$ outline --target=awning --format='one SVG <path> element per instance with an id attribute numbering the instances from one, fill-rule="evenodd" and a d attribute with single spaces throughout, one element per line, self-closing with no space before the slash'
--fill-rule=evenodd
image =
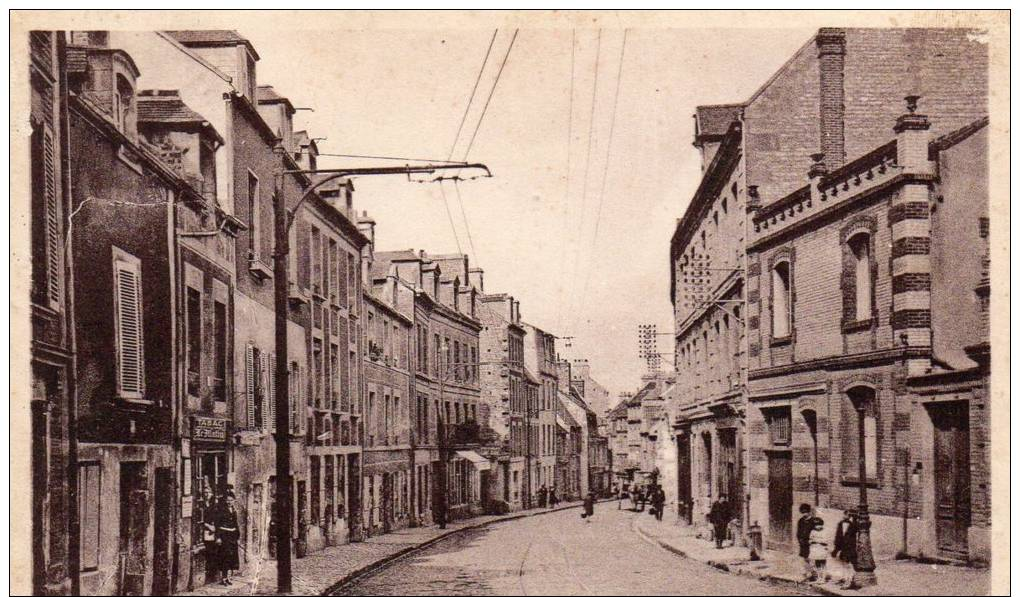
<path id="1" fill-rule="evenodd" d="M 557 424 L 565 431 L 569 433 L 570 428 L 564 419 L 560 415 L 556 415 L 556 420 Z"/>
<path id="2" fill-rule="evenodd" d="M 456 455 L 459 457 L 472 462 L 476 469 L 480 471 L 485 470 L 490 470 L 491 466 L 489 460 L 473 451 L 466 450 L 462 451 L 456 451 Z"/>

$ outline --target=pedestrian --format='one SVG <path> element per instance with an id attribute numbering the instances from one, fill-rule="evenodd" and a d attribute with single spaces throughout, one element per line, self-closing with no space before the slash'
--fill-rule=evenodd
<path id="1" fill-rule="evenodd" d="M 833 545 L 832 555 L 838 564 L 839 585 L 847 586 L 852 584 L 854 568 L 856 562 L 858 525 L 855 512 L 849 509 L 844 511 L 843 519 L 837 525 Z"/>
<path id="2" fill-rule="evenodd" d="M 645 498 L 644 493 L 644 488 L 639 486 L 636 490 L 635 495 L 633 501 L 635 511 L 643 511 Z"/>
<path id="3" fill-rule="evenodd" d="M 814 525 L 814 514 L 812 508 L 809 504 L 803 503 L 799 506 L 799 511 L 801 515 L 797 523 L 796 534 L 799 550 L 799 557 L 803 558 L 807 580 L 814 580 L 815 573 L 814 568 L 809 559 L 810 551 L 810 535 Z"/>
<path id="4" fill-rule="evenodd" d="M 558 503 L 558 499 L 555 487 L 552 487 L 549 492 L 549 507 L 551 508 L 555 507 Z"/>
<path id="5" fill-rule="evenodd" d="M 239 569 L 238 543 L 239 535 L 238 519 L 234 504 L 235 498 L 233 491 L 227 491 L 216 518 L 216 546 L 218 570 L 222 573 L 221 584 L 226 585 L 232 584 L 230 580 L 231 572 Z"/>
<path id="6" fill-rule="evenodd" d="M 826 580 L 825 576 L 826 570 L 826 562 L 828 554 L 828 545 L 824 535 L 824 523 L 822 519 L 817 517 L 813 519 L 813 526 L 809 536 L 809 557 L 812 563 L 815 579 L 820 582 Z"/>
<path id="7" fill-rule="evenodd" d="M 545 507 L 547 500 L 548 492 L 544 484 L 538 489 L 538 495 L 539 507 Z"/>
<path id="8" fill-rule="evenodd" d="M 593 492 L 589 491 L 589 493 L 585 497 L 583 505 L 584 514 L 583 518 L 589 523 L 590 523 L 594 513 L 594 508 L 595 496 Z"/>
<path id="9" fill-rule="evenodd" d="M 661 487 L 657 486 L 653 491 L 652 503 L 655 517 L 658 521 L 662 522 L 665 499 L 665 494 Z"/>
<path id="10" fill-rule="evenodd" d="M 726 533 L 727 528 L 731 519 L 730 509 L 725 496 L 720 496 L 712 505 L 708 517 L 709 521 L 713 526 L 713 533 L 716 545 L 716 549 L 722 549 Z"/>

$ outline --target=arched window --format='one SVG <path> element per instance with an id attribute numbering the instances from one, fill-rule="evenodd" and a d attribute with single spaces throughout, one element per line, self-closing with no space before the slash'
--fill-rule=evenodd
<path id="1" fill-rule="evenodd" d="M 854 310 L 856 321 L 865 321 L 872 318 L 872 298 L 874 281 L 872 276 L 871 259 L 870 235 L 863 232 L 855 235 L 848 240 L 848 245 L 852 259 L 853 277 L 855 285 Z"/>
<path id="2" fill-rule="evenodd" d="M 791 287 L 790 262 L 784 260 L 776 263 L 772 270 L 772 338 L 785 338 L 791 335 Z"/>

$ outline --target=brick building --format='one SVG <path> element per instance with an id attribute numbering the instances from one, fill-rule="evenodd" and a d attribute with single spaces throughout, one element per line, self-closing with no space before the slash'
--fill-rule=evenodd
<path id="1" fill-rule="evenodd" d="M 822 29 L 745 103 L 698 108 L 696 143 L 702 150 L 705 176 L 677 234 L 702 254 L 682 252 L 674 239 L 672 271 L 674 300 L 684 275 L 711 281 L 692 294 L 699 301 L 727 300 L 726 285 L 745 286 L 745 313 L 732 313 L 729 336 L 723 323 L 707 320 L 699 338 L 678 314 L 677 370 L 693 372 L 696 402 L 731 391 L 726 413 L 709 403 L 680 410 L 689 421 L 733 416 L 736 429 L 745 423 L 748 460 L 743 480 L 750 494 L 750 521 L 762 521 L 768 545 L 791 547 L 795 504 L 815 504 L 826 519 L 856 504 L 861 482 L 865 484 L 874 517 L 873 544 L 879 558 L 899 551 L 983 560 L 987 553 L 985 420 L 987 415 L 981 309 L 988 288 L 981 278 L 987 195 L 984 170 L 958 168 L 961 160 L 984 163 L 983 126 L 987 97 L 987 50 L 979 38 L 964 30 L 914 29 Z M 858 419 L 864 422 L 866 480 L 856 474 Z M 921 96 L 926 117 L 902 109 L 904 96 Z M 722 199 L 737 216 L 731 229 L 723 230 Z M 705 369 L 705 360 L 731 354 L 737 362 Z M 723 486 L 718 460 L 704 472 Z M 733 239 L 711 246 L 718 212 L 719 236 Z M 727 374 L 728 379 L 697 376 L 698 369 Z M 951 260 L 955 282 L 963 275 L 965 284 L 948 285 Z M 690 455 L 697 456 L 697 440 L 691 435 Z M 953 220 L 937 216 L 946 204 Z M 949 454 L 948 445 L 970 445 Z"/>
<path id="2" fill-rule="evenodd" d="M 986 118 L 932 141 L 928 118 L 911 109 L 896 122 L 895 139 L 830 173 L 816 162 L 808 185 L 777 204 L 759 209 L 752 215 L 755 231 L 748 256 L 761 274 L 749 286 L 760 291 L 762 325 L 751 336 L 749 415 L 752 487 L 765 490 L 751 503 L 756 516 L 769 520 L 774 542 L 783 534 L 786 504 L 814 503 L 833 519 L 841 509 L 858 505 L 858 454 L 863 449 L 874 547 L 878 557 L 898 552 L 988 560 L 987 387 L 987 328 L 982 322 L 981 291 L 987 215 Z M 857 438 L 859 423 L 864 425 L 863 448 Z"/>

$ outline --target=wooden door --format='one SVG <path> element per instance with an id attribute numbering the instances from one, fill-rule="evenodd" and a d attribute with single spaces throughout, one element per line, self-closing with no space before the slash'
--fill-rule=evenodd
<path id="1" fill-rule="evenodd" d="M 171 518 L 173 514 L 174 479 L 172 470 L 168 467 L 160 467 L 156 469 L 154 505 L 154 533 L 153 578 L 152 594 L 157 595 L 171 595 L 171 574 L 172 570 L 171 553 Z"/>
<path id="2" fill-rule="evenodd" d="M 971 516 L 969 440 L 969 415 L 966 402 L 935 407 L 932 412 L 935 429 L 934 453 L 935 461 L 935 502 L 937 547 L 947 555 L 966 557 L 968 550 L 967 534 Z"/>
<path id="3" fill-rule="evenodd" d="M 146 486 L 145 462 L 121 463 L 120 490 L 120 570 L 119 595 L 145 595 L 145 580 L 148 564 L 146 540 L 149 520 L 149 493 Z"/>
<path id="4" fill-rule="evenodd" d="M 791 543 L 792 533 L 793 508 L 792 481 L 792 454 L 788 451 L 768 452 L 769 486 L 768 490 L 769 512 L 769 544 L 787 545 Z"/>

